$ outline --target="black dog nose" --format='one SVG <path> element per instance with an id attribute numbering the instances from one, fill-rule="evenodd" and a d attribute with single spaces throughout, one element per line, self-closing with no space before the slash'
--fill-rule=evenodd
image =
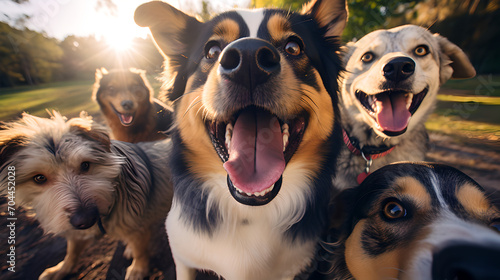
<path id="1" fill-rule="evenodd" d="M 250 89 L 257 85 L 264 83 L 272 76 L 280 72 L 280 57 L 279 53 L 275 47 L 266 41 L 258 38 L 242 38 L 231 43 L 224 49 L 220 56 L 220 66 L 219 70 L 222 76 L 230 80 L 235 83 L 240 84 Z"/>
<path id="2" fill-rule="evenodd" d="M 394 82 L 399 82 L 404 80 L 414 74 L 415 68 L 415 62 L 411 58 L 405 57 L 396 57 L 388 62 L 388 63 L 384 65 L 383 70 L 383 74 L 386 78 L 386 79 L 390 80 Z"/>
<path id="3" fill-rule="evenodd" d="M 72 226 L 76 229 L 85 229 L 89 228 L 95 224 L 99 216 L 99 212 L 96 206 L 83 206 L 78 209 L 73 214 L 70 218 L 70 222 Z"/>
<path id="4" fill-rule="evenodd" d="M 122 109 L 129 110 L 133 108 L 133 101 L 129 100 L 125 100 L 121 102 L 121 106 L 124 108 Z"/>
<path id="5" fill-rule="evenodd" d="M 433 279 L 468 280 L 491 279 L 499 279 L 500 275 L 500 246 L 488 246 L 466 243 L 460 243 L 450 246 L 448 246 L 437 252 L 433 255 L 432 273 Z"/>

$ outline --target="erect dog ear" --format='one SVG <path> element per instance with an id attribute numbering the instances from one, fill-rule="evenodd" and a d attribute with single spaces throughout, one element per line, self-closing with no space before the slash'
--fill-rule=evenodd
<path id="1" fill-rule="evenodd" d="M 476 72 L 470 61 L 465 53 L 456 45 L 452 43 L 446 38 L 438 34 L 434 34 L 434 36 L 437 40 L 441 50 L 440 57 L 440 83 L 443 84 L 451 78 L 458 79 L 471 78 L 475 76 Z"/>
<path id="2" fill-rule="evenodd" d="M 69 120 L 68 123 L 70 126 L 70 131 L 85 138 L 89 140 L 98 142 L 105 150 L 106 152 L 110 152 L 111 142 L 108 130 L 105 127 L 93 122 L 86 112 L 80 112 L 80 118 L 74 118 Z"/>
<path id="3" fill-rule="evenodd" d="M 306 4 L 305 4 L 302 10 L 302 14 L 310 14 L 318 23 L 321 28 L 326 27 L 327 30 L 326 35 L 328 37 L 333 36 L 340 37 L 346 25 L 348 14 L 346 0 L 313 0 Z"/>
<path id="4" fill-rule="evenodd" d="M 188 48 L 190 41 L 196 37 L 193 33 L 201 23 L 195 18 L 188 15 L 180 11 L 168 4 L 160 1 L 153 1 L 141 5 L 136 9 L 134 17 L 136 23 L 140 26 L 145 27 L 149 27 L 157 45 L 163 55 L 170 58 L 187 56 L 186 52 Z"/>
<path id="5" fill-rule="evenodd" d="M 100 69 L 96 69 L 95 76 L 95 82 L 93 86 L 92 99 L 93 101 L 97 101 L 97 94 L 100 88 L 100 83 L 103 76 L 108 74 L 108 71 L 103 67 Z"/>

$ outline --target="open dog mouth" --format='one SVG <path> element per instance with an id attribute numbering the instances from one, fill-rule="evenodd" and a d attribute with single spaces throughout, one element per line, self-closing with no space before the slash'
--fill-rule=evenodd
<path id="1" fill-rule="evenodd" d="M 380 130 L 385 134 L 389 136 L 396 136 L 405 132 L 411 117 L 418 109 L 425 97 L 428 91 L 428 87 L 416 94 L 401 90 L 390 90 L 374 95 L 370 95 L 358 89 L 355 93 L 356 97 L 367 112 L 374 118 L 378 125 Z"/>
<path id="2" fill-rule="evenodd" d="M 227 180 L 230 193 L 240 203 L 253 206 L 265 205 L 275 198 L 281 187 L 283 173 L 286 165 L 298 148 L 302 140 L 307 124 L 307 119 L 304 114 L 288 120 L 282 120 L 268 111 L 254 106 L 250 106 L 241 110 L 233 116 L 229 122 L 212 121 L 205 123 L 215 149 L 222 161 L 224 167 L 228 174 Z"/>
<path id="3" fill-rule="evenodd" d="M 131 126 L 134 120 L 134 114 L 124 113 L 119 112 L 113 105 L 113 104 L 110 103 L 111 108 L 112 108 L 117 115 L 120 121 L 123 126 Z"/>

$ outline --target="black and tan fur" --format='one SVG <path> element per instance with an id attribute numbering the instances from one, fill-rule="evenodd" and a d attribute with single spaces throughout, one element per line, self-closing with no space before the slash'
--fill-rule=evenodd
<path id="1" fill-rule="evenodd" d="M 340 104 L 343 128 L 356 148 L 363 151 L 366 157 L 374 157 L 378 154 L 393 148 L 387 155 L 372 159 L 370 173 L 385 165 L 399 161 L 423 161 L 430 145 L 424 123 L 434 109 L 440 86 L 451 78 L 472 78 L 475 74 L 475 70 L 464 52 L 457 46 L 439 34 L 434 34 L 424 28 L 413 25 L 406 25 L 387 30 L 378 30 L 368 34 L 354 43 L 348 43 L 344 50 L 343 60 L 346 70 L 341 76 Z M 365 171 L 367 163 L 360 154 L 353 153 L 344 145 L 339 160 L 334 185 L 341 189 L 358 185 L 357 176 Z M 383 106 L 387 115 L 393 115 L 394 127 L 381 119 Z M 407 110 L 402 109 L 403 97 Z M 399 109 L 396 105 L 399 100 Z"/>
<path id="2" fill-rule="evenodd" d="M 154 91 L 147 80 L 145 71 L 133 68 L 127 69 L 116 69 L 108 71 L 104 68 L 96 70 L 94 87 L 92 99 L 98 103 L 108 125 L 112 131 L 112 139 L 133 143 L 166 139 L 168 135 L 168 130 L 172 123 L 172 108 L 154 97 Z"/>
<path id="3" fill-rule="evenodd" d="M 141 279 L 149 273 L 149 258 L 151 230 L 163 222 L 170 207 L 172 194 L 167 157 L 171 148 L 170 140 L 134 144 L 110 140 L 107 130 L 96 124 L 88 116 L 67 120 L 55 111 L 51 119 L 41 118 L 25 114 L 18 122 L 4 123 L 0 132 L 0 190 L 2 194 L 7 194 L 7 177 L 12 165 L 15 169 L 15 185 L 16 206 L 31 207 L 45 232 L 66 238 L 68 247 L 65 259 L 56 266 L 45 270 L 39 279 L 62 279 L 69 274 L 74 273 L 80 254 L 87 244 L 102 236 L 104 230 L 110 236 L 127 244 L 126 257 L 132 257 L 133 261 L 127 270 L 126 279 Z"/>
<path id="4" fill-rule="evenodd" d="M 326 265 L 319 270 L 323 272 L 330 270 L 330 275 L 318 274 L 315 279 L 451 279 L 497 279 L 500 272 L 500 211 L 491 202 L 485 192 L 474 180 L 452 167 L 436 164 L 399 163 L 386 166 L 374 172 L 358 187 L 343 191 L 333 204 L 332 227 L 326 240 L 327 258 L 331 261 Z"/>
<path id="5" fill-rule="evenodd" d="M 212 20 L 202 23 L 165 3 L 153 2 L 144 4 L 136 10 L 135 19 L 139 25 L 149 27 L 158 47 L 167 60 L 165 77 L 168 96 L 174 103 L 176 117 L 172 137 L 174 147 L 171 164 L 175 191 L 173 207 L 165 223 L 179 279 L 195 279 L 195 269 L 210 270 L 227 279 L 290 279 L 307 267 L 314 253 L 320 232 L 325 224 L 327 203 L 331 188 L 330 178 L 341 141 L 341 132 L 338 120 L 336 77 L 340 68 L 336 52 L 338 39 L 345 24 L 347 14 L 344 0 L 329 1 L 312 1 L 299 13 L 273 9 L 229 11 L 216 16 Z M 241 160 L 242 165 L 234 164 L 233 158 Z"/>

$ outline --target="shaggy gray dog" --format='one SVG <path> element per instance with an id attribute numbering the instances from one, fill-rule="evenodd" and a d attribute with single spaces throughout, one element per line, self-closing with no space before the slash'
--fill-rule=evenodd
<path id="1" fill-rule="evenodd" d="M 0 193 L 7 194 L 7 177 L 15 172 L 15 188 L 16 206 L 30 207 L 36 213 L 36 217 L 45 232 L 65 237 L 68 241 L 66 258 L 56 266 L 45 270 L 39 279 L 61 279 L 74 271 L 80 254 L 86 245 L 107 232 L 110 236 L 127 244 L 126 255 L 133 258 L 133 262 L 127 270 L 126 279 L 142 279 L 149 272 L 149 260 L 148 247 L 151 235 L 151 228 L 164 220 L 171 204 L 172 193 L 169 171 L 166 158 L 170 152 L 170 140 L 133 144 L 110 140 L 108 132 L 94 123 L 84 114 L 68 121 L 55 111 L 51 119 L 41 118 L 25 114 L 19 121 L 4 124 L 0 133 Z"/>

